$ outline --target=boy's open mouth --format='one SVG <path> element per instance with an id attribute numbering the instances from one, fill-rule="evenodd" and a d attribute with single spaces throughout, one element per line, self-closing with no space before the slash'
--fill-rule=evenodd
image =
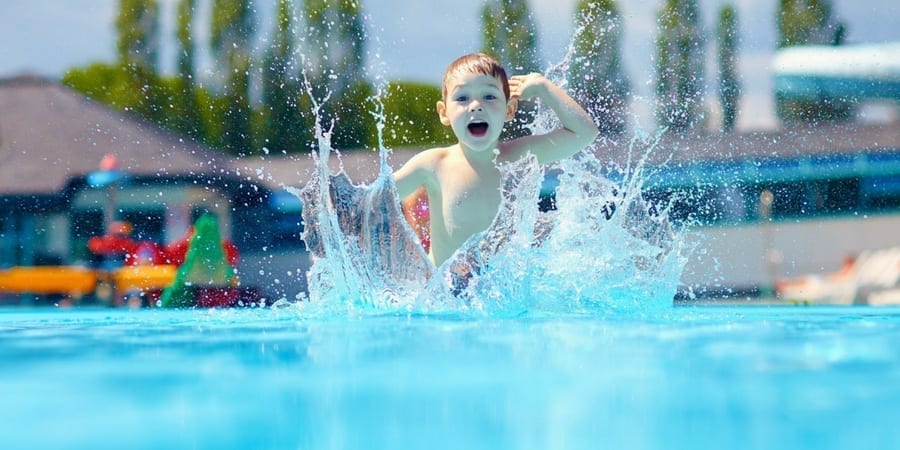
<path id="1" fill-rule="evenodd" d="M 468 124 L 468 129 L 473 136 L 478 137 L 484 136 L 487 132 L 488 128 L 488 122 L 475 121 Z"/>

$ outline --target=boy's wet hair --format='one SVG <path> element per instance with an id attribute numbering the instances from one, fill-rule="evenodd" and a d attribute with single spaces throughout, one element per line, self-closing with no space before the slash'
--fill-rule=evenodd
<path id="1" fill-rule="evenodd" d="M 448 83 L 451 77 L 461 74 L 469 74 L 474 73 L 486 75 L 498 78 L 501 82 L 502 88 L 507 101 L 510 97 L 510 91 L 506 71 L 496 59 L 484 53 L 473 53 L 459 57 L 450 64 L 446 70 L 442 82 L 442 97 L 445 101 L 447 96 Z"/>

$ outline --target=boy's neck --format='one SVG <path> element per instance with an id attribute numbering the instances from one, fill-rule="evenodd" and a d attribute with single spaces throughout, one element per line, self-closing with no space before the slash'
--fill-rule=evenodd
<path id="1" fill-rule="evenodd" d="M 493 144 L 490 150 L 484 149 L 486 150 L 477 151 L 470 148 L 459 142 L 456 144 L 462 153 L 469 162 L 469 164 L 476 168 L 492 168 L 496 166 L 497 150 L 500 145 L 499 141 Z"/>

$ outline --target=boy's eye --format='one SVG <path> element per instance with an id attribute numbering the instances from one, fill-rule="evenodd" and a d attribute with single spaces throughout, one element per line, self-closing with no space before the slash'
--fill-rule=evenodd
<path id="1" fill-rule="evenodd" d="M 456 101 L 460 102 L 464 102 L 468 100 L 468 96 L 458 96 L 456 99 Z"/>
<path id="2" fill-rule="evenodd" d="M 485 94 L 485 99 L 488 100 L 495 100 L 497 97 L 495 95 L 491 94 L 487 94 L 486 96 Z"/>

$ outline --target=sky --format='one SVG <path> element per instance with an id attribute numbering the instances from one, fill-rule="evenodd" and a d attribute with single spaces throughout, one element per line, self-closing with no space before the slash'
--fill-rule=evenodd
<path id="1" fill-rule="evenodd" d="M 115 18 L 119 0 L 0 0 L 0 79 L 26 73 L 57 79 L 68 69 L 100 61 L 111 62 L 115 59 Z M 437 84 L 447 64 L 458 56 L 480 48 L 480 10 L 485 0 L 362 0 L 368 18 L 370 65 L 378 66 L 387 80 L 423 81 Z M 714 58 L 713 38 L 718 10 L 723 4 L 732 3 L 737 7 L 740 33 L 739 67 L 743 93 L 737 128 L 744 130 L 767 129 L 778 125 L 773 113 L 771 64 L 776 38 L 774 17 L 778 0 L 699 0 L 705 32 L 708 38 L 707 59 Z M 624 22 L 623 51 L 625 65 L 637 100 L 633 106 L 639 126 L 651 126 L 652 74 L 657 12 L 663 0 L 618 0 Z M 847 24 L 847 44 L 900 42 L 900 2 L 893 0 L 832 0 L 837 18 Z M 529 4 L 538 24 L 538 41 L 545 66 L 561 60 L 571 36 L 575 0 L 530 0 Z M 269 32 L 274 0 L 256 0 L 261 32 Z M 175 0 L 160 0 L 163 17 L 174 17 Z M 164 70 L 175 66 L 170 44 L 163 46 Z M 198 16 L 207 17 L 211 0 L 199 0 Z M 165 36 L 173 36 L 172 19 L 166 19 L 161 30 Z M 707 84 L 713 85 L 713 64 L 708 64 Z"/>

